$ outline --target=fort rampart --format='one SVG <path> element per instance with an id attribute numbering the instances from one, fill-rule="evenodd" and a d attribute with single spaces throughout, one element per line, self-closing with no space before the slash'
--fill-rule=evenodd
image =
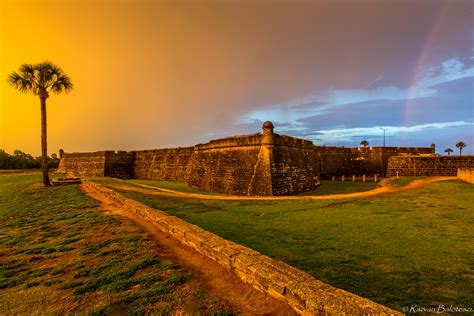
<path id="1" fill-rule="evenodd" d="M 290 195 L 315 189 L 319 184 L 319 164 L 314 145 L 310 141 L 274 134 L 272 122 L 265 122 L 262 133 L 231 137 L 212 141 L 191 147 L 125 152 L 104 151 L 92 153 L 64 153 L 61 158 L 61 162 L 58 171 L 76 176 L 90 176 L 95 177 L 106 176 L 122 178 L 152 179 L 185 182 L 190 186 L 213 192 L 237 195 Z"/>
<path id="2" fill-rule="evenodd" d="M 409 155 L 405 156 L 393 156 L 388 159 L 387 176 L 391 177 L 398 176 L 456 176 L 458 168 L 474 168 L 474 156 L 471 155 L 467 156 L 422 156 Z"/>
<path id="3" fill-rule="evenodd" d="M 402 155 L 435 155 L 435 148 L 434 144 L 429 147 L 366 147 L 358 148 L 352 147 L 314 146 L 320 160 L 320 173 L 322 178 L 330 178 L 330 176 L 351 175 L 376 174 L 385 175 L 390 157 Z"/>
<path id="4" fill-rule="evenodd" d="M 374 174 L 393 176 L 400 175 L 455 175 L 457 168 L 472 165 L 461 161 L 469 161 L 469 158 L 445 157 L 434 156 L 435 150 L 434 144 L 427 148 L 409 147 L 370 147 L 355 148 L 324 146 L 315 146 L 311 141 L 282 135 L 274 134 L 272 122 L 265 122 L 261 133 L 230 137 L 188 147 L 126 152 L 102 151 L 91 153 L 63 153 L 58 171 L 76 176 L 131 178 L 186 182 L 189 186 L 223 194 L 264 196 L 279 195 L 290 195 L 315 189 L 319 184 L 320 178 L 328 178 L 332 176 Z"/>

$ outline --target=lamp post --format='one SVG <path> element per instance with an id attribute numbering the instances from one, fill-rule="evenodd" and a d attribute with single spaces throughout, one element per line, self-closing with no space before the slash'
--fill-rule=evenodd
<path id="1" fill-rule="evenodd" d="M 381 127 L 380 128 L 382 131 L 383 129 L 383 147 L 385 147 L 385 132 L 387 130 Z"/>

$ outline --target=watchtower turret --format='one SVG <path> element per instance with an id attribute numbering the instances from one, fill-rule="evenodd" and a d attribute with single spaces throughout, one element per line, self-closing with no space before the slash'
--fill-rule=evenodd
<path id="1" fill-rule="evenodd" d="M 263 123 L 262 130 L 262 145 L 273 146 L 274 144 L 274 135 L 273 131 L 274 127 L 271 121 L 266 121 Z"/>

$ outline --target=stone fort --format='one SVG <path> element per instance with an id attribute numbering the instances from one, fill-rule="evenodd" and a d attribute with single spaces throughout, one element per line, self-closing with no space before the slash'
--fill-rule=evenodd
<path id="1" fill-rule="evenodd" d="M 320 183 L 320 179 L 346 175 L 360 176 L 365 175 L 402 176 L 455 176 L 458 168 L 474 168 L 474 156 L 440 156 L 435 154 L 435 144 L 425 148 L 411 147 L 348 147 L 318 146 L 307 140 L 276 134 L 272 122 L 266 121 L 260 133 L 213 140 L 208 143 L 187 147 L 134 151 L 102 151 L 87 153 L 62 153 L 58 172 L 75 176 L 149 179 L 184 182 L 192 187 L 207 191 L 235 195 L 269 196 L 291 195 L 316 189 Z"/>

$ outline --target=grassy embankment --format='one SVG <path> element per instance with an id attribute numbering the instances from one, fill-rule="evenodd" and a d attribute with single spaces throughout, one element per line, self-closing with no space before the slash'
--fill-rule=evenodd
<path id="1" fill-rule="evenodd" d="M 415 180 L 419 180 L 421 179 L 428 178 L 423 176 L 423 177 L 408 176 L 406 177 L 394 178 L 390 183 L 391 186 L 396 187 L 401 187 L 405 186 L 411 182 Z"/>
<path id="2" fill-rule="evenodd" d="M 352 193 L 366 191 L 374 189 L 378 184 L 374 182 L 364 182 L 358 181 L 354 182 L 350 181 L 339 181 L 321 180 L 321 186 L 314 190 L 299 194 L 302 195 L 315 195 L 338 194 Z M 151 180 L 131 179 L 126 181 L 127 184 L 140 184 L 187 193 L 196 193 L 210 195 L 216 195 L 217 193 L 203 191 L 196 188 L 191 188 L 185 183 L 156 180 Z M 103 181 L 103 178 L 91 178 L 91 179 L 100 183 Z"/>
<path id="3" fill-rule="evenodd" d="M 154 241 L 145 235 L 132 223 L 117 217 L 106 215 L 97 210 L 98 203 L 87 197 L 75 186 L 63 186 L 43 189 L 40 184 L 40 177 L 36 174 L 10 175 L 2 174 L 0 178 L 0 314 L 58 314 L 75 313 L 101 315 L 114 310 L 136 315 L 147 313 L 157 314 L 178 311 L 210 314 L 226 309 L 223 304 L 207 297 L 204 287 L 190 274 L 171 261 L 159 257 L 160 250 Z"/>
<path id="4" fill-rule="evenodd" d="M 346 194 L 358 192 L 368 191 L 374 189 L 377 185 L 377 183 L 368 181 L 366 182 L 359 181 L 353 182 L 349 178 L 349 181 L 339 181 L 321 180 L 321 186 L 314 190 L 299 194 L 304 196 L 309 195 L 317 195 L 340 194 Z"/>
<path id="5" fill-rule="evenodd" d="M 335 286 L 363 296 L 398 310 L 413 304 L 424 307 L 441 304 L 465 307 L 474 300 L 474 290 L 472 280 L 474 273 L 474 234 L 472 229 L 474 222 L 473 204 L 474 200 L 474 186 L 455 180 L 431 184 L 423 189 L 373 198 L 365 198 L 336 200 L 260 201 L 218 201 L 165 197 L 128 191 L 117 190 L 129 197 L 183 219 L 228 239 L 249 247 L 298 267 Z M 103 179 L 102 183 L 112 185 L 117 184 L 113 179 Z M 410 180 L 402 180 L 399 186 Z"/>
<path id="6" fill-rule="evenodd" d="M 132 180 L 127 180 L 127 182 L 146 185 L 171 190 L 188 193 L 195 193 L 211 195 L 215 195 L 217 193 L 203 191 L 198 189 L 189 187 L 186 183 L 155 180 L 148 180 L 134 179 L 130 179 Z M 97 178 L 94 180 L 102 180 Z"/>

